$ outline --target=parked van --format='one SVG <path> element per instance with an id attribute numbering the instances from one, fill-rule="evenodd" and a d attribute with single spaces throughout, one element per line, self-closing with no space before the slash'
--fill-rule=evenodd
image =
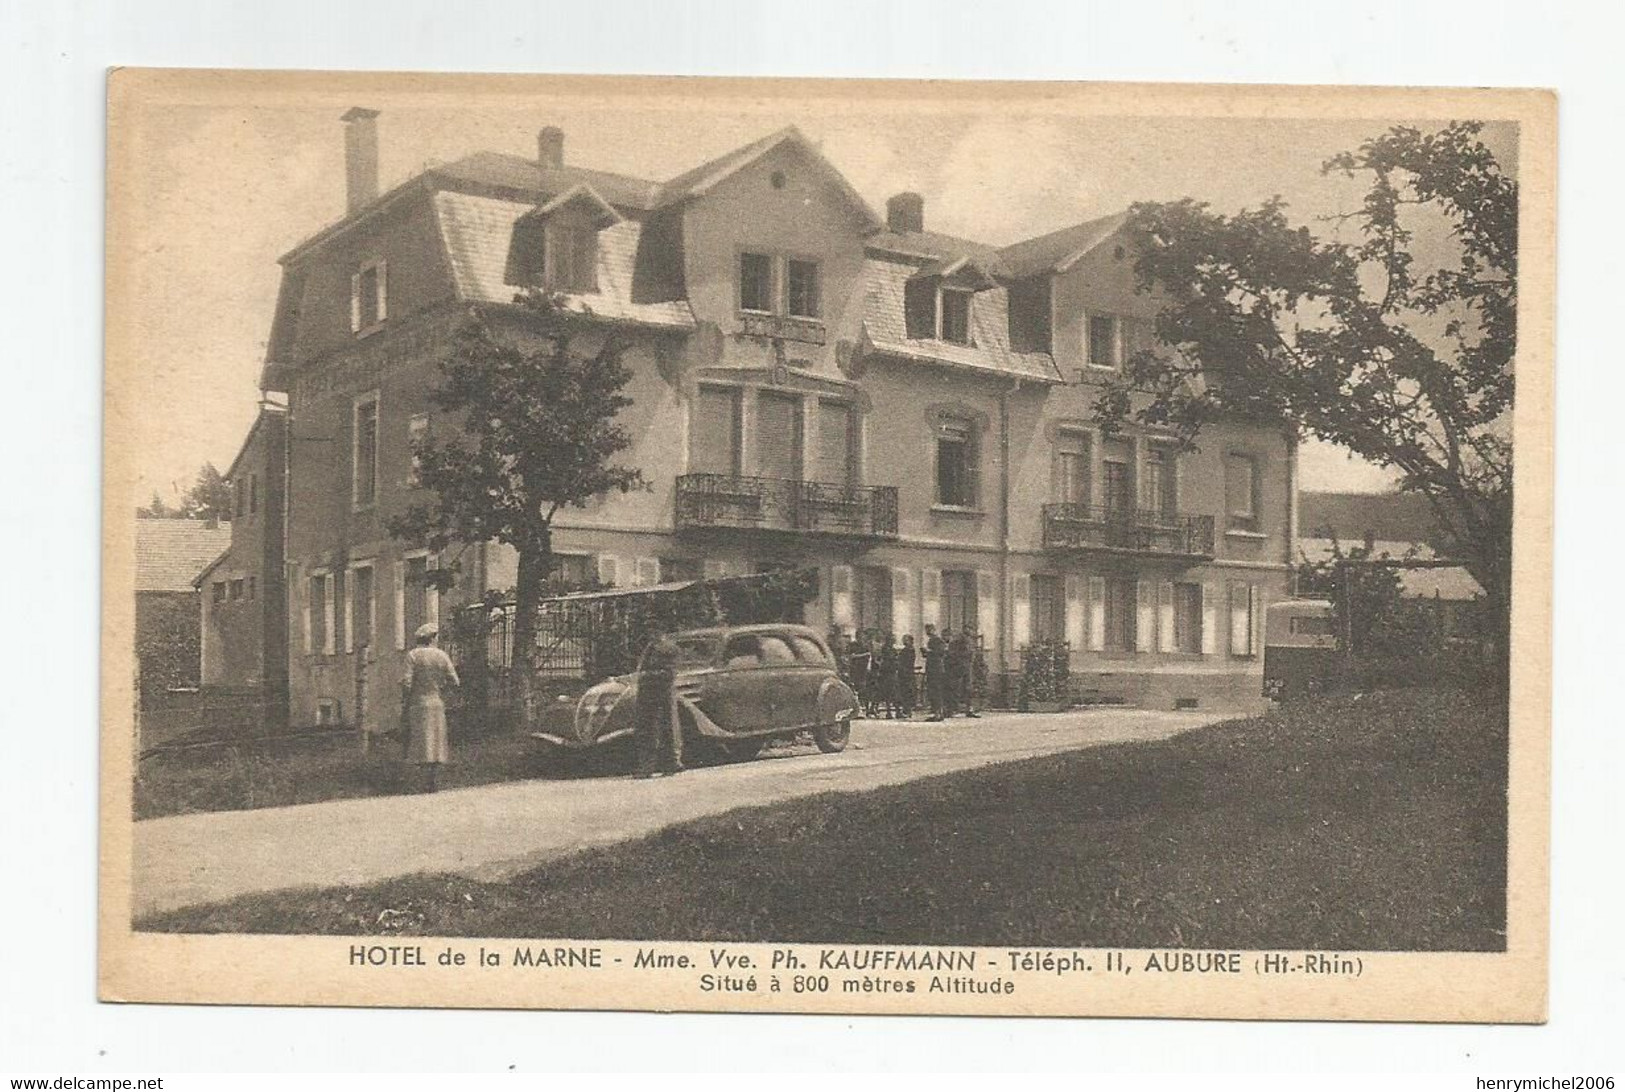
<path id="1" fill-rule="evenodd" d="M 1290 599 L 1270 604 L 1266 616 L 1264 661 L 1264 695 L 1272 699 L 1288 700 L 1317 692 L 1331 676 L 1339 652 L 1331 602 L 1326 600 L 1310 599 Z"/>

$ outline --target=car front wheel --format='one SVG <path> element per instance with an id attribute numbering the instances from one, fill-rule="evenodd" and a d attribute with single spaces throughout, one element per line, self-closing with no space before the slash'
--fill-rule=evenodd
<path id="1" fill-rule="evenodd" d="M 846 749 L 850 736 L 850 720 L 842 719 L 815 727 L 813 734 L 815 743 L 820 751 L 826 753 L 838 753 Z"/>

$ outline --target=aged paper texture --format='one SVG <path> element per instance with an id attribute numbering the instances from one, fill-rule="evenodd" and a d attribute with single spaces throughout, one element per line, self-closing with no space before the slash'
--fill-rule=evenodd
<path id="1" fill-rule="evenodd" d="M 581 1009 L 1543 1022 L 1547 1006 L 1555 98 L 1542 91 L 119 70 L 109 76 L 99 994 L 107 1001 Z"/>

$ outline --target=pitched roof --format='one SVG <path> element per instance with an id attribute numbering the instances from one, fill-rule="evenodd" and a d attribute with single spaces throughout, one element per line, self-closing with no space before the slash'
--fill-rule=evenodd
<path id="1" fill-rule="evenodd" d="M 995 274 L 1003 272 L 997 247 L 980 242 L 935 232 L 901 232 L 887 229 L 870 236 L 864 242 L 869 251 L 932 260 L 950 260 L 960 257 L 968 257 Z"/>
<path id="2" fill-rule="evenodd" d="M 1315 534 L 1325 530 L 1346 541 L 1362 541 L 1367 533 L 1385 540 L 1424 541 L 1435 533 L 1435 518 L 1425 497 L 1417 493 L 1357 493 L 1304 491 L 1299 494 L 1299 525 L 1306 533 Z"/>
<path id="3" fill-rule="evenodd" d="M 800 148 L 824 171 L 872 229 L 878 229 L 883 223 L 873 210 L 846 178 L 796 126 L 790 125 L 687 171 L 666 182 L 659 190 L 658 205 L 663 207 L 702 195 L 727 178 L 783 145 L 790 144 Z"/>
<path id="4" fill-rule="evenodd" d="M 1409 598 L 1437 598 L 1447 601 L 1469 601 L 1484 595 L 1482 586 L 1463 566 L 1443 566 L 1439 567 L 1398 568 L 1402 596 Z M 1374 540 L 1370 557 L 1391 559 L 1396 561 L 1411 560 L 1428 562 L 1438 560 L 1437 552 L 1424 543 L 1399 540 Z M 1334 538 L 1308 537 L 1299 539 L 1299 547 L 1305 558 L 1312 562 L 1324 561 L 1332 558 Z M 1345 553 L 1352 546 L 1364 546 L 1363 539 L 1342 542 Z"/>
<path id="5" fill-rule="evenodd" d="M 1047 272 L 1064 273 L 1085 255 L 1114 235 L 1128 219 L 1125 211 L 1094 219 L 1005 247 L 998 254 L 1008 276 L 1021 278 Z"/>
<path id="6" fill-rule="evenodd" d="M 468 302 L 512 304 L 519 287 L 507 279 L 515 224 L 533 209 L 529 203 L 444 191 L 434 194 L 435 212 L 459 297 Z M 567 296 L 570 309 L 613 320 L 660 327 L 691 328 L 695 321 L 686 300 L 634 302 L 633 280 L 642 226 L 637 220 L 624 220 L 598 232 L 597 280 L 599 292 Z"/>
<path id="7" fill-rule="evenodd" d="M 965 345 L 933 339 L 910 338 L 907 331 L 904 294 L 907 281 L 918 273 L 915 263 L 883 260 L 872 257 L 866 261 L 865 331 L 874 348 L 884 355 L 1043 382 L 1062 382 L 1062 376 L 1049 353 L 1020 353 L 1010 348 L 1008 337 L 1008 299 L 1003 287 L 976 293 L 971 311 L 973 344 Z"/>
<path id="8" fill-rule="evenodd" d="M 137 592 L 194 592 L 193 580 L 231 545 L 230 525 L 211 526 L 204 521 L 184 519 L 138 519 L 136 525 L 135 564 L 135 588 Z"/>
<path id="9" fill-rule="evenodd" d="M 482 151 L 432 169 L 429 173 L 449 179 L 502 190 L 516 191 L 540 201 L 560 195 L 578 186 L 586 185 L 609 204 L 634 209 L 645 210 L 654 208 L 659 183 L 616 173 L 571 166 L 543 169 L 536 160 L 513 155 Z"/>

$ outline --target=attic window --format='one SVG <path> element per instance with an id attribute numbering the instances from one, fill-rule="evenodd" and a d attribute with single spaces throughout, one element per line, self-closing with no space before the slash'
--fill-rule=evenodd
<path id="1" fill-rule="evenodd" d="M 543 283 L 549 290 L 567 293 L 589 293 L 597 291 L 596 269 L 597 263 L 597 230 L 584 219 L 561 213 L 549 218 L 545 230 Z"/>
<path id="2" fill-rule="evenodd" d="M 944 341 L 965 345 L 970 344 L 970 322 L 971 292 L 944 288 L 941 292 L 940 313 L 940 338 Z"/>
<path id="3" fill-rule="evenodd" d="M 362 266 L 351 278 L 351 333 L 364 334 L 377 328 L 387 318 L 386 263 L 381 258 Z"/>

